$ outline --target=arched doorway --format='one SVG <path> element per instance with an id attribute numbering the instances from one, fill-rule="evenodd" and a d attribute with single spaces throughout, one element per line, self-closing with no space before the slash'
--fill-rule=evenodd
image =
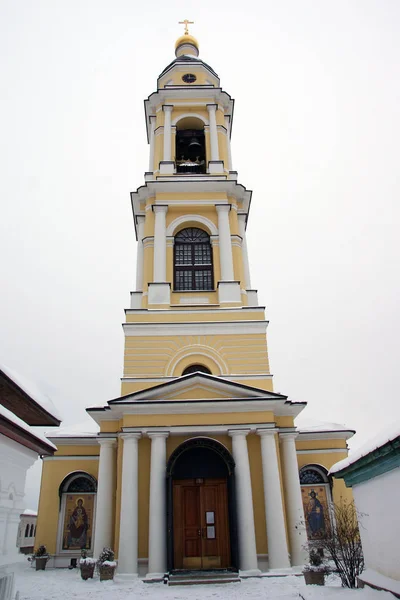
<path id="1" fill-rule="evenodd" d="M 169 570 L 178 569 L 200 570 L 238 568 L 238 551 L 234 475 L 235 465 L 232 455 L 220 442 L 209 438 L 194 438 L 184 442 L 170 456 L 167 466 L 167 482 L 168 566 Z"/>

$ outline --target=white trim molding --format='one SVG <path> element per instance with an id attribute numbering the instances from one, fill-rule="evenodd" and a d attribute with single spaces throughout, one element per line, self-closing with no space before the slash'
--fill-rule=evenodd
<path id="1" fill-rule="evenodd" d="M 174 236 L 176 231 L 179 226 L 184 224 L 188 222 L 195 222 L 201 224 L 208 229 L 208 233 L 211 235 L 218 235 L 218 230 L 214 223 L 210 220 L 205 217 L 199 215 L 193 214 L 187 214 L 176 218 L 171 222 L 166 231 L 166 236 Z"/>

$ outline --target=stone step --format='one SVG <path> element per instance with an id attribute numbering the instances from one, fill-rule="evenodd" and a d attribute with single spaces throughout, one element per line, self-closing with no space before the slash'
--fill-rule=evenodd
<path id="1" fill-rule="evenodd" d="M 173 580 L 169 579 L 168 584 L 169 586 L 190 585 L 207 585 L 211 584 L 218 585 L 216 584 L 239 583 L 241 581 L 239 577 L 234 578 L 217 578 L 219 577 L 207 578 L 203 577 L 198 579 L 192 578 L 183 579 L 177 580 Z"/>
<path id="2" fill-rule="evenodd" d="M 171 573 L 168 580 L 168 585 L 196 585 L 213 584 L 236 583 L 241 581 L 237 573 L 226 571 L 217 572 L 219 571 L 191 571 L 189 572 L 179 572 Z"/>

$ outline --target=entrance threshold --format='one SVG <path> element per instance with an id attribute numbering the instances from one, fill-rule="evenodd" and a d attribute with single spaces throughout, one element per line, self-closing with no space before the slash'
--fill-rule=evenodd
<path id="1" fill-rule="evenodd" d="M 211 570 L 175 570 L 170 572 L 168 576 L 168 585 L 194 585 L 215 584 L 236 583 L 240 583 L 241 580 L 237 571 L 233 569 L 215 569 Z"/>

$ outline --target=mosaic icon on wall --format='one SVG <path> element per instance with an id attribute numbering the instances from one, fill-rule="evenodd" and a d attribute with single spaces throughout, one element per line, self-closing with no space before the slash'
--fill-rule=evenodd
<path id="1" fill-rule="evenodd" d="M 63 542 L 62 546 L 64 550 L 76 550 L 84 548 L 91 549 L 94 499 L 94 494 L 66 494 L 66 500 L 64 518 Z"/>
<path id="2" fill-rule="evenodd" d="M 306 526 L 308 539 L 312 540 L 324 537 L 329 533 L 330 525 L 330 520 L 326 490 L 326 486 L 301 486 L 301 489 Z"/>

